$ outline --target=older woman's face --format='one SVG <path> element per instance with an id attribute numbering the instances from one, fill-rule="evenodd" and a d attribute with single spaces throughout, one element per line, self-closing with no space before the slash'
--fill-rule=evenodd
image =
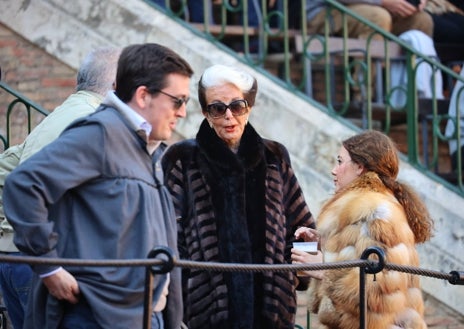
<path id="1" fill-rule="evenodd" d="M 342 146 L 339 151 L 336 163 L 334 167 L 331 172 L 333 176 L 335 187 L 335 193 L 341 189 L 349 184 L 355 179 L 360 176 L 364 169 L 364 166 L 353 162 L 350 156 L 348 151 Z"/>
<path id="2" fill-rule="evenodd" d="M 245 128 L 251 108 L 250 108 L 242 115 L 234 116 L 229 108 L 228 108 L 222 117 L 214 118 L 206 112 L 204 114 L 210 124 L 220 138 L 231 148 L 237 149 Z M 205 92 L 206 100 L 207 104 L 217 103 L 221 102 L 227 105 L 234 101 L 240 100 L 244 100 L 244 95 L 238 88 L 231 84 L 225 84 L 225 85 L 210 87 Z"/>

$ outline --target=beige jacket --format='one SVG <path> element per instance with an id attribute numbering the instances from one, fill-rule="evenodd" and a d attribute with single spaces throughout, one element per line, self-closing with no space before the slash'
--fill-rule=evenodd
<path id="1" fill-rule="evenodd" d="M 4 217 L 3 206 L 2 192 L 6 176 L 17 166 L 23 162 L 59 136 L 64 129 L 72 122 L 77 119 L 87 115 L 93 113 L 103 100 L 103 96 L 93 92 L 81 90 L 71 95 L 36 127 L 33 130 L 22 144 L 12 146 L 0 155 L 0 252 L 17 252 L 18 250 L 13 242 L 14 230 Z"/>

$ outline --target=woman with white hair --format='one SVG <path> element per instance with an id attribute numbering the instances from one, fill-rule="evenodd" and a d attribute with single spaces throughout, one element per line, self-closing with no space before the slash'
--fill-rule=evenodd
<path id="1" fill-rule="evenodd" d="M 172 145 L 162 159 L 167 185 L 173 197 L 178 219 L 178 245 L 180 258 L 194 261 L 249 264 L 291 264 L 291 247 L 296 229 L 301 226 L 314 227 L 314 221 L 290 163 L 288 151 L 282 144 L 262 138 L 248 122 L 257 95 L 257 80 L 245 71 L 222 65 L 214 65 L 206 70 L 199 81 L 198 94 L 204 119 L 195 138 Z M 227 328 L 293 328 L 297 306 L 296 301 L 296 288 L 306 289 L 308 281 L 303 282 L 292 272 L 214 272 L 197 269 L 184 269 L 183 277 L 184 321 L 190 329 Z"/>

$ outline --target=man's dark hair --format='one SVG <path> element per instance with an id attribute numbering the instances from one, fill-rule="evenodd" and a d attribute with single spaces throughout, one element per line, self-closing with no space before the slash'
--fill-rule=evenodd
<path id="1" fill-rule="evenodd" d="M 140 86 L 146 86 L 149 91 L 154 93 L 158 90 L 161 90 L 166 87 L 166 76 L 174 73 L 189 77 L 193 76 L 193 71 L 189 64 L 179 55 L 170 49 L 161 45 L 153 43 L 139 44 L 129 46 L 123 49 L 119 58 L 116 80 L 116 86 L 115 91 L 117 96 L 124 102 L 130 101 L 136 89 Z"/>

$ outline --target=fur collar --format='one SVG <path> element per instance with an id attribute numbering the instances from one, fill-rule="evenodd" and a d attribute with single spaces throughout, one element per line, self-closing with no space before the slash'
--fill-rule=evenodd
<path id="1" fill-rule="evenodd" d="M 227 171 L 234 170 L 248 170 L 257 166 L 264 157 L 264 144 L 262 139 L 251 125 L 247 124 L 245 127 L 237 154 L 234 154 L 228 147 L 224 141 L 220 139 L 214 130 L 208 124 L 206 118 L 202 123 L 196 137 L 200 149 L 209 162 L 213 163 L 217 167 Z"/>
<path id="2" fill-rule="evenodd" d="M 364 190 L 369 192 L 392 193 L 383 183 L 377 173 L 373 172 L 366 172 L 345 187 L 338 191 L 330 200 L 325 206 L 324 208 L 335 202 L 339 199 L 343 197 L 346 193 L 354 191 L 360 191 Z"/>
<path id="3" fill-rule="evenodd" d="M 345 191 L 352 190 L 359 190 L 366 189 L 370 191 L 379 192 L 385 192 L 387 189 L 381 180 L 377 173 L 370 171 L 361 175 L 344 189 L 340 192 Z"/>

